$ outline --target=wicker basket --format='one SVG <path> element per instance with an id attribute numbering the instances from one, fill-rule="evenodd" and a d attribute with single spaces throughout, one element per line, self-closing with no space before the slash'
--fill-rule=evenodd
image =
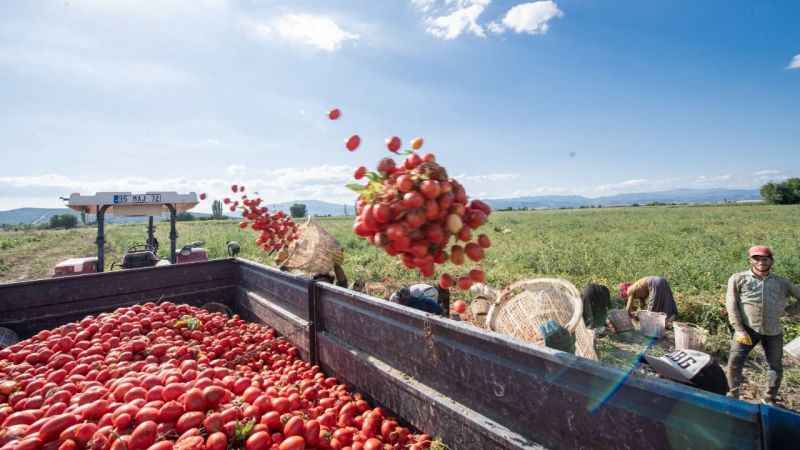
<path id="1" fill-rule="evenodd" d="M 569 282 L 559 279 L 533 279 L 515 283 L 503 291 L 496 302 L 492 305 L 487 318 L 487 325 L 489 329 L 540 345 L 544 345 L 544 337 L 539 332 L 540 326 L 553 319 L 576 337 L 576 355 L 593 360 L 598 359 L 594 346 L 594 334 L 584 324 L 582 318 L 583 306 L 579 291 Z"/>
<path id="2" fill-rule="evenodd" d="M 285 258 L 275 262 L 291 271 L 300 271 L 309 274 L 327 274 L 332 272 L 335 264 L 340 263 L 343 257 L 343 251 L 336 239 L 316 222 L 310 218 L 305 223 L 299 226 L 300 237 L 289 245 Z"/>

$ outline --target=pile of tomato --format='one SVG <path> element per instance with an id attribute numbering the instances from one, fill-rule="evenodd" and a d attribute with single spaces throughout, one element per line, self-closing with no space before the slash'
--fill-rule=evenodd
<path id="1" fill-rule="evenodd" d="M 276 251 L 287 246 L 292 242 L 299 238 L 299 231 L 297 225 L 290 216 L 281 211 L 270 212 L 266 206 L 262 206 L 263 200 L 259 197 L 248 198 L 244 186 L 234 184 L 230 187 L 232 192 L 241 194 L 239 200 L 234 200 L 224 197 L 223 202 L 232 213 L 241 208 L 243 220 L 239 224 L 240 228 L 245 229 L 249 227 L 257 233 L 256 244 L 265 251 L 270 252 Z M 205 194 L 201 194 L 201 199 L 205 199 Z"/>
<path id="2" fill-rule="evenodd" d="M 473 232 L 486 223 L 492 209 L 480 200 L 469 201 L 465 188 L 456 180 L 448 176 L 446 169 L 437 163 L 434 155 L 429 153 L 422 156 L 415 151 L 422 145 L 421 139 L 412 141 L 412 149 L 406 152 L 407 156 L 399 165 L 393 158 L 382 158 L 378 164 L 376 172 L 368 172 L 365 166 L 359 167 L 353 176 L 358 180 L 366 178 L 369 183 L 349 185 L 359 194 L 353 231 L 390 255 L 399 257 L 407 268 L 417 270 L 423 278 L 434 276 L 436 265 L 448 262 L 461 267 L 468 260 L 476 263 L 484 259 L 484 251 L 492 245 L 489 237 L 484 234 L 477 235 Z M 447 289 L 456 285 L 461 289 L 469 289 L 473 282 L 485 282 L 485 274 L 481 268 L 475 267 L 456 279 L 446 272 L 439 277 L 440 286 Z M 397 153 L 401 144 L 398 137 L 387 139 L 388 150 Z"/>
<path id="3" fill-rule="evenodd" d="M 298 350 L 269 328 L 186 305 L 163 302 L 126 307 L 43 332 L 0 351 L 0 450 L 193 450 L 418 449 L 429 447 L 429 436 L 411 433 L 381 408 L 372 408 L 360 395 L 349 392 L 344 385 L 298 357 Z"/>

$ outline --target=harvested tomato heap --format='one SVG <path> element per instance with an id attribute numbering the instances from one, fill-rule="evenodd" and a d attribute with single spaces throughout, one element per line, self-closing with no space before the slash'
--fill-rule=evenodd
<path id="1" fill-rule="evenodd" d="M 474 262 L 484 259 L 484 250 L 492 245 L 487 235 L 473 236 L 473 231 L 485 224 L 491 212 L 491 207 L 479 200 L 469 201 L 464 187 L 456 180 L 449 177 L 444 167 L 438 164 L 433 154 L 420 155 L 410 150 L 406 158 L 399 167 L 392 158 L 382 158 L 377 167 L 377 172 L 367 172 L 366 167 L 359 167 L 354 174 L 356 179 L 368 178 L 368 185 L 353 184 L 348 186 L 359 193 L 357 204 L 357 215 L 353 228 L 355 233 L 368 239 L 370 243 L 383 249 L 388 255 L 400 257 L 407 268 L 416 268 L 422 277 L 434 276 L 436 264 L 443 264 L 449 261 L 458 266 L 462 266 L 467 258 Z M 485 278 L 484 272 L 477 266 L 457 280 L 458 288 L 468 289 L 473 282 L 483 282 Z M 446 273 L 440 276 L 439 284 L 444 288 L 452 287 L 456 282 L 452 276 Z M 398 138 L 387 139 L 387 147 L 395 153 L 401 144 Z M 419 137 L 411 144 L 415 150 L 423 144 Z M 464 242 L 449 247 L 451 240 Z"/>
<path id="2" fill-rule="evenodd" d="M 243 449 L 249 450 L 346 449 L 420 449 L 429 447 L 429 437 L 412 434 L 379 408 L 372 409 L 358 394 L 352 394 L 334 378 L 327 377 L 316 367 L 297 358 L 298 350 L 269 328 L 193 307 L 166 302 L 123 308 L 50 330 L 0 351 L 0 449 L 5 450 L 210 450 Z"/>
<path id="3" fill-rule="evenodd" d="M 245 187 L 235 184 L 231 186 L 232 192 L 242 194 L 239 200 L 224 199 L 223 203 L 229 206 L 230 212 L 235 212 L 237 208 L 241 208 L 243 219 L 239 224 L 240 228 L 245 229 L 249 226 L 258 233 L 255 244 L 269 252 L 278 250 L 288 245 L 299 237 L 298 227 L 291 217 L 280 211 L 270 213 L 267 207 L 261 206 L 263 201 L 260 197 L 250 198 L 244 193 Z"/>

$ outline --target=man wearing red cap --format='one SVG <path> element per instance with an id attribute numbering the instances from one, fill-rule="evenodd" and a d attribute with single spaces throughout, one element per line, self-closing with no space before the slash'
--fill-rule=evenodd
<path id="1" fill-rule="evenodd" d="M 780 317 L 784 314 L 789 295 L 800 300 L 800 288 L 790 281 L 770 273 L 774 262 L 771 248 L 764 246 L 754 246 L 748 252 L 751 269 L 733 275 L 729 280 L 726 298 L 726 304 L 729 320 L 735 332 L 731 348 L 727 374 L 730 387 L 729 395 L 738 399 L 744 364 L 751 350 L 760 343 L 764 350 L 769 365 L 768 380 L 768 390 L 762 402 L 773 405 L 777 399 L 782 376 L 783 332 Z"/>

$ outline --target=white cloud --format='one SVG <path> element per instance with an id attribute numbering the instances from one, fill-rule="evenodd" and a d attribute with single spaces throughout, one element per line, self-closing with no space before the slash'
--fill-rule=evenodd
<path id="1" fill-rule="evenodd" d="M 504 32 L 506 28 L 502 24 L 495 21 L 493 21 L 488 24 L 487 29 L 491 32 L 496 34 L 500 34 Z"/>
<path id="2" fill-rule="evenodd" d="M 649 179 L 633 179 L 625 181 L 597 186 L 594 190 L 599 193 L 619 192 L 623 191 L 627 191 L 633 188 L 639 188 L 644 186 L 649 183 Z"/>
<path id="3" fill-rule="evenodd" d="M 800 54 L 794 56 L 787 67 L 787 69 L 800 69 Z"/>
<path id="4" fill-rule="evenodd" d="M 427 26 L 426 30 L 431 34 L 437 37 L 448 40 L 455 39 L 465 32 L 469 32 L 480 37 L 485 37 L 485 32 L 483 28 L 477 21 L 491 0 L 476 0 L 468 1 L 464 0 L 452 4 L 456 7 L 450 10 L 448 14 L 435 17 L 427 17 L 426 22 Z"/>
<path id="5" fill-rule="evenodd" d="M 778 175 L 782 174 L 782 172 L 778 170 L 759 170 L 761 171 L 754 172 L 753 175 L 758 176 L 763 176 Z"/>
<path id="6" fill-rule="evenodd" d="M 554 1 L 547 0 L 520 4 L 513 7 L 508 11 L 500 24 L 496 22 L 492 22 L 489 26 L 490 31 L 494 33 L 501 33 L 507 30 L 513 31 L 517 33 L 538 34 L 546 34 L 549 28 L 549 21 L 555 18 L 563 17 L 563 13 Z"/>
<path id="7" fill-rule="evenodd" d="M 229 165 L 226 169 L 226 173 L 231 176 L 236 176 L 240 175 L 244 173 L 246 168 L 244 165 L 238 164 L 231 164 L 233 165 Z"/>
<path id="8" fill-rule="evenodd" d="M 107 191 L 138 192 L 151 191 L 206 192 L 211 199 L 219 199 L 233 196 L 228 187 L 234 183 L 246 186 L 248 194 L 257 192 L 268 204 L 294 200 L 313 199 L 350 204 L 356 196 L 344 186 L 352 180 L 354 167 L 344 165 L 289 168 L 266 170 L 245 169 L 242 165 L 233 164 L 226 169 L 227 176 L 223 178 L 211 177 L 183 177 L 179 178 L 147 177 L 75 177 L 58 174 L 0 177 L 0 210 L 26 206 L 31 207 L 56 207 L 64 205 L 58 198 L 74 193 L 90 194 Z M 210 210 L 210 201 L 200 205 L 199 210 Z"/>
<path id="9" fill-rule="evenodd" d="M 430 11 L 436 4 L 438 0 L 411 0 L 412 5 L 424 12 Z"/>
<path id="10" fill-rule="evenodd" d="M 464 182 L 491 182 L 506 181 L 518 179 L 522 176 L 516 173 L 488 173 L 490 174 L 476 175 L 464 175 L 456 177 L 459 181 Z"/>
<path id="11" fill-rule="evenodd" d="M 268 25 L 250 18 L 245 17 L 240 20 L 240 26 L 245 35 L 251 38 L 259 40 L 265 40 L 273 37 L 273 29 Z"/>
<path id="12" fill-rule="evenodd" d="M 724 174 L 726 175 L 710 176 L 705 175 L 697 177 L 694 181 L 695 183 L 699 184 L 720 183 L 718 182 L 728 181 L 732 179 L 734 175 L 728 174 Z"/>
<path id="13" fill-rule="evenodd" d="M 286 14 L 277 19 L 274 26 L 275 33 L 281 38 L 287 40 L 313 46 L 323 50 L 331 52 L 340 49 L 343 43 L 349 40 L 358 40 L 360 35 L 344 30 L 331 19 L 327 17 L 307 14 Z M 264 30 L 265 34 L 270 32 Z"/>

